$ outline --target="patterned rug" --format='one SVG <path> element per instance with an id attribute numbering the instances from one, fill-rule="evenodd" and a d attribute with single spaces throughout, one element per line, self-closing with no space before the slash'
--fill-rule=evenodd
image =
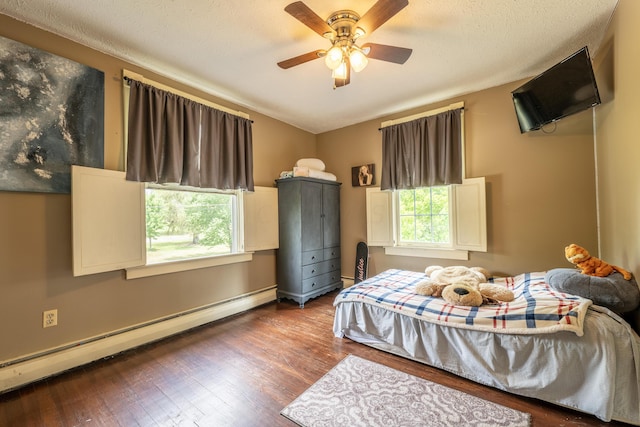
<path id="1" fill-rule="evenodd" d="M 470 426 L 495 427 L 502 426 L 517 427 L 530 425 L 530 414 L 514 410 L 479 398 L 396 370 L 352 355 L 349 355 L 284 409 L 280 413 L 302 427 L 357 426 L 368 427 L 421 426 Z"/>

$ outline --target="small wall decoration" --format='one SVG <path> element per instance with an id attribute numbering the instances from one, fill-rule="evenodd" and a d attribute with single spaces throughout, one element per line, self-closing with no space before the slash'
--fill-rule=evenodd
<path id="1" fill-rule="evenodd" d="M 366 165 L 357 166 L 352 168 L 352 186 L 370 186 L 375 184 L 375 164 L 364 164 Z"/>
<path id="2" fill-rule="evenodd" d="M 71 185 L 70 170 L 71 164 L 104 168 L 104 72 L 0 36 L 0 191 L 16 191 L 69 193 Z"/>

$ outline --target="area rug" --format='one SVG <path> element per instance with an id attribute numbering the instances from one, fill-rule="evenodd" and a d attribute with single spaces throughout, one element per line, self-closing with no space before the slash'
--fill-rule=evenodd
<path id="1" fill-rule="evenodd" d="M 496 427 L 501 426 L 517 427 L 530 425 L 530 415 L 479 398 L 396 370 L 352 355 L 349 355 L 280 412 L 281 414 L 302 427 L 357 426 L 367 427 L 456 426 Z"/>

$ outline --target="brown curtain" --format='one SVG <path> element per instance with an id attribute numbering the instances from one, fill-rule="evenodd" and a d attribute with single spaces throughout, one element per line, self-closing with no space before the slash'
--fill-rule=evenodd
<path id="1" fill-rule="evenodd" d="M 381 190 L 410 189 L 424 187 L 462 183 L 461 109 L 457 109 L 399 124 L 382 128 L 383 144 Z"/>
<path id="2" fill-rule="evenodd" d="M 172 183 L 204 188 L 253 190 L 252 129 L 250 120 L 226 113 L 137 81 L 130 80 L 130 90 L 127 165 L 126 179 L 139 182 Z"/>
<path id="3" fill-rule="evenodd" d="M 201 154 L 200 181 L 202 186 L 223 189 L 236 189 L 240 188 L 253 190 L 252 155 L 252 130 L 250 120 L 207 107 L 203 106 L 202 140 L 211 142 L 201 146 Z"/>

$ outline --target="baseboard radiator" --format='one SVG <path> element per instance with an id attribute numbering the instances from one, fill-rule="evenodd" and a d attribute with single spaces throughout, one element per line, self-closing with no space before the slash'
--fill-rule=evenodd
<path id="1" fill-rule="evenodd" d="M 347 288 L 353 286 L 354 282 L 354 278 L 352 277 L 348 277 L 342 276 L 341 279 L 343 280 L 343 284 L 344 288 Z"/>
<path id="2" fill-rule="evenodd" d="M 170 336 L 259 306 L 276 300 L 276 287 L 272 286 L 213 304 L 177 314 L 106 334 L 19 358 L 0 364 L 0 394 L 28 384 L 130 349 L 162 339 Z"/>

